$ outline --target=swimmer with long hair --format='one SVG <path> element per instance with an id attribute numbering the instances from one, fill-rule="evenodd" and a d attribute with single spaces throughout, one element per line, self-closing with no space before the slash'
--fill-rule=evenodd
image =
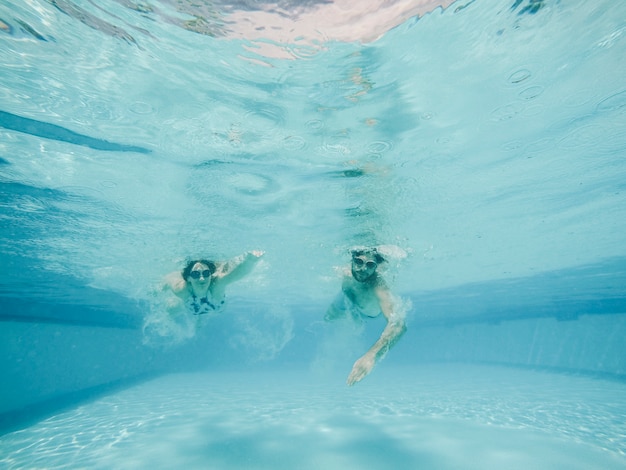
<path id="1" fill-rule="evenodd" d="M 188 312 L 194 315 L 200 315 L 219 312 L 225 304 L 225 293 L 227 285 L 237 281 L 249 274 L 263 255 L 263 251 L 251 251 L 225 262 L 220 262 L 203 259 L 197 259 L 188 261 L 182 271 L 176 271 L 166 276 L 163 287 L 172 291 L 184 304 Z"/>

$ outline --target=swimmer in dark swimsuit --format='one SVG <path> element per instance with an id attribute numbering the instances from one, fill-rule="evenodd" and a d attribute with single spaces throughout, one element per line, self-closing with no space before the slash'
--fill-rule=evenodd
<path id="1" fill-rule="evenodd" d="M 355 362 L 347 380 L 348 385 L 353 385 L 369 374 L 375 365 L 399 339 L 406 330 L 404 316 L 398 312 L 398 302 L 394 298 L 378 270 L 379 265 L 385 262 L 385 258 L 375 248 L 353 249 L 350 269 L 345 269 L 342 285 L 342 291 L 328 309 L 324 319 L 330 321 L 345 317 L 347 313 L 364 317 L 375 317 L 382 313 L 387 321 L 387 324 L 378 340 L 364 355 Z"/>
<path id="2" fill-rule="evenodd" d="M 208 293 L 204 297 L 198 298 L 193 292 L 192 295 L 186 299 L 185 304 L 188 310 L 195 315 L 199 315 L 206 314 L 216 311 L 222 307 L 224 303 L 224 299 L 217 305 L 208 300 Z"/>
<path id="3" fill-rule="evenodd" d="M 165 278 L 164 288 L 170 289 L 176 296 L 182 300 L 187 310 L 194 315 L 201 315 L 220 311 L 225 302 L 225 289 L 228 284 L 239 280 L 251 272 L 265 252 L 259 251 L 251 251 L 225 262 L 215 262 L 203 259 L 189 261 L 182 272 L 173 272 Z M 169 305 L 170 309 L 176 305 Z"/>

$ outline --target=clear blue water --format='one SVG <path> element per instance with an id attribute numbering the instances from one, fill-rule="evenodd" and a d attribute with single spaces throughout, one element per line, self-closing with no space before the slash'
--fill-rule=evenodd
<path id="1" fill-rule="evenodd" d="M 624 384 L 606 383 L 599 385 L 597 380 L 474 366 L 438 366 L 383 371 L 362 387 L 347 389 L 340 381 L 320 380 L 318 376 L 291 370 L 240 373 L 174 374 L 81 405 L 2 438 L 5 451 L 3 462 L 8 468 L 170 468 L 183 465 L 188 468 L 238 468 L 287 469 L 350 468 L 525 469 L 529 468 L 624 469 L 624 458 L 613 451 L 617 435 L 624 448 Z"/>
<path id="2" fill-rule="evenodd" d="M 364 468 L 386 468 L 385 455 L 396 468 L 615 468 L 626 466 L 626 384 L 626 162 L 626 6 L 620 2 L 481 0 L 442 2 L 387 3 L 237 2 L 31 0 L 0 3 L 0 304 L 2 464 L 12 468 L 133 468 L 184 465 L 201 468 Z M 366 244 L 397 246 L 385 275 L 407 307 L 408 333 L 364 382 L 350 389 L 343 384 L 352 364 L 385 326 L 379 318 L 357 328 L 326 326 L 321 317 L 339 288 L 338 268 L 346 263 L 350 246 Z M 198 329 L 169 325 L 162 336 L 144 325 L 162 317 L 165 298 L 153 292 L 165 274 L 181 268 L 186 257 L 226 259 L 252 249 L 265 249 L 266 256 L 249 277 L 229 288 L 227 310 Z"/>

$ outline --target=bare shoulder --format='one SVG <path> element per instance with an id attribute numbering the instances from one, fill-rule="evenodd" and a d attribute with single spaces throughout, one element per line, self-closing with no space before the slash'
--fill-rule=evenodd
<path id="1" fill-rule="evenodd" d="M 186 291 L 186 283 L 179 272 L 175 271 L 165 276 L 164 281 L 165 286 L 171 288 L 172 292 L 178 295 Z"/>

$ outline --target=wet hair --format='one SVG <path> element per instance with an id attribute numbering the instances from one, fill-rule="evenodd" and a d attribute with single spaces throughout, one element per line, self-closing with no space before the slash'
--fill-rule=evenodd
<path id="1" fill-rule="evenodd" d="M 199 263 L 203 264 L 207 266 L 211 272 L 211 274 L 215 273 L 216 269 L 216 264 L 212 261 L 201 259 L 193 260 L 189 261 L 182 271 L 181 274 L 184 280 L 187 281 L 189 277 L 193 267 L 195 264 Z"/>
<path id="2" fill-rule="evenodd" d="M 351 251 L 351 255 L 353 259 L 360 256 L 365 256 L 372 257 L 377 264 L 381 264 L 387 260 L 378 252 L 376 248 L 365 248 L 363 249 L 356 249 Z"/>

